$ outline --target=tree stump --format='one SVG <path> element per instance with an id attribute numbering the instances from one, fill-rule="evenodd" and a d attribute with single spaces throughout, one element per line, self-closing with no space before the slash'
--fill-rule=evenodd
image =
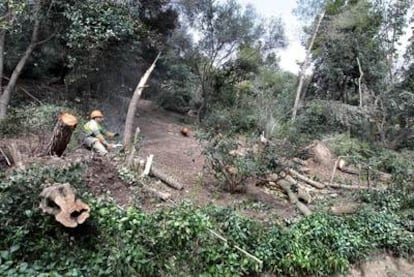
<path id="1" fill-rule="evenodd" d="M 76 127 L 78 122 L 76 117 L 68 113 L 62 113 L 59 117 L 58 121 L 55 126 L 51 140 L 48 145 L 47 150 L 47 155 L 55 155 L 61 157 L 67 146 L 70 141 L 73 131 Z"/>
<path id="2" fill-rule="evenodd" d="M 315 162 L 323 165 L 330 166 L 335 158 L 335 157 L 323 142 L 316 140 L 314 142 L 305 148 L 301 151 L 305 159 L 311 159 Z"/>
<path id="3" fill-rule="evenodd" d="M 40 206 L 43 212 L 48 213 L 46 214 L 54 215 L 56 220 L 66 227 L 72 228 L 76 227 L 80 224 L 84 223 L 86 219 L 90 217 L 90 207 L 86 204 L 76 197 L 76 192 L 67 182 L 66 184 L 55 184 L 49 187 L 44 188 L 40 195 L 41 199 Z"/>

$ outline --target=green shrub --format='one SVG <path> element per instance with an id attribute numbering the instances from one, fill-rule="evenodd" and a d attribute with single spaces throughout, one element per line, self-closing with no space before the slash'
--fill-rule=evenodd
<path id="1" fill-rule="evenodd" d="M 0 238 L 0 275 L 5 276 L 191 276 L 249 276 L 267 273 L 279 276 L 326 276 L 338 273 L 345 273 L 350 263 L 359 261 L 374 251 L 388 251 L 396 255 L 412 255 L 414 250 L 414 233 L 406 227 L 408 215 L 397 215 L 409 202 L 393 205 L 378 212 L 369 208 L 362 209 L 355 214 L 342 217 L 321 213 L 316 213 L 289 226 L 282 227 L 273 223 L 264 224 L 239 214 L 234 209 L 209 206 L 201 208 L 185 202 L 172 208 L 146 214 L 134 208 L 123 210 L 113 203 L 97 200 L 86 193 L 82 179 L 83 165 L 74 165 L 67 168 L 32 168 L 25 171 L 17 171 L 0 179 Z M 42 215 L 38 207 L 38 195 L 45 182 L 69 182 L 80 191 L 81 198 L 91 206 L 91 217 L 86 223 L 75 229 L 63 228 L 49 216 Z M 382 205 L 386 195 L 371 196 L 369 205 Z M 262 260 L 263 266 L 239 250 L 241 248 Z"/>
<path id="2" fill-rule="evenodd" d="M 283 155 L 276 150 L 286 150 L 284 149 L 277 149 L 277 147 L 272 145 L 268 145 L 261 147 L 253 141 L 249 140 L 242 145 L 236 138 L 230 136 L 214 135 L 208 138 L 208 144 L 205 145 L 203 153 L 206 159 L 206 167 L 216 178 L 223 189 L 232 193 L 244 191 L 245 187 L 245 183 L 248 178 L 263 176 L 269 173 L 274 173 L 279 171 L 282 167 L 278 160 Z"/>
<path id="3" fill-rule="evenodd" d="M 348 134 L 335 134 L 324 139 L 326 142 L 328 147 L 338 156 L 352 157 L 353 160 L 362 160 L 367 158 L 373 156 L 374 153 L 368 143 L 361 140 L 357 138 L 353 138 Z"/>
<path id="4" fill-rule="evenodd" d="M 70 109 L 65 107 L 52 105 L 42 105 L 38 106 L 34 105 L 29 105 L 27 106 L 21 107 L 10 110 L 8 114 L 6 119 L 0 123 L 0 133 L 4 136 L 16 136 L 24 134 L 41 134 L 45 132 L 51 132 L 57 120 L 59 114 L 62 112 L 70 111 Z"/>

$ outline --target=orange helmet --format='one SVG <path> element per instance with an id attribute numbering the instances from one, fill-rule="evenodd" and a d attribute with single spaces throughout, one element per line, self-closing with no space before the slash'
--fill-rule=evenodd
<path id="1" fill-rule="evenodd" d="M 99 110 L 95 110 L 91 112 L 90 117 L 93 119 L 97 117 L 104 117 L 103 113 Z"/>
<path id="2" fill-rule="evenodd" d="M 181 134 L 185 136 L 189 136 L 189 134 L 190 130 L 187 128 L 185 127 L 181 129 Z"/>

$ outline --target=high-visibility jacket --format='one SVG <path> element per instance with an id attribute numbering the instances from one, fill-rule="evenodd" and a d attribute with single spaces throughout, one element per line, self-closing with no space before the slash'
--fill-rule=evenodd
<path id="1" fill-rule="evenodd" d="M 107 143 L 104 137 L 104 135 L 111 132 L 107 132 L 105 128 L 95 120 L 93 119 L 84 124 L 84 132 L 86 137 L 96 137 L 102 143 L 106 145 Z"/>
<path id="2" fill-rule="evenodd" d="M 95 137 L 99 135 L 103 135 L 106 133 L 106 129 L 100 124 L 95 120 L 93 119 L 84 124 L 84 129 L 86 137 L 87 136 L 93 136 Z"/>

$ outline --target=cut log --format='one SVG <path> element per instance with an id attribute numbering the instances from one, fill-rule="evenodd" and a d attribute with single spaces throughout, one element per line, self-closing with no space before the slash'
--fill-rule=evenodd
<path id="1" fill-rule="evenodd" d="M 311 169 L 307 167 L 301 167 L 297 169 L 299 170 L 299 171 L 306 174 L 310 173 Z"/>
<path id="2" fill-rule="evenodd" d="M 300 211 L 306 216 L 308 216 L 312 214 L 311 210 L 304 204 L 298 200 L 298 197 L 292 192 L 290 184 L 285 180 L 280 180 L 278 183 L 279 186 L 285 191 L 288 196 L 291 203 L 296 205 L 299 210 Z"/>
<path id="3" fill-rule="evenodd" d="M 288 171 L 291 175 L 295 175 L 294 176 L 302 181 L 307 183 L 311 185 L 316 188 L 320 189 L 325 188 L 325 185 L 321 183 L 311 179 L 303 175 L 302 175 L 296 171 L 292 169 L 288 169 Z"/>
<path id="4" fill-rule="evenodd" d="M 157 167 L 152 166 L 150 171 L 150 175 L 151 175 L 158 178 L 169 186 L 173 188 L 178 190 L 182 190 L 184 187 L 184 185 L 171 176 L 170 176 L 156 168 Z"/>
<path id="5" fill-rule="evenodd" d="M 297 197 L 293 192 L 291 189 L 291 185 L 286 181 L 284 180 L 280 180 L 277 184 L 282 188 L 287 195 L 289 199 L 289 201 L 293 204 L 295 204 L 299 201 Z"/>
<path id="6" fill-rule="evenodd" d="M 344 189 L 353 190 L 380 190 L 379 188 L 363 186 L 355 185 L 348 185 L 333 183 L 328 183 L 327 185 L 328 187 Z"/>
<path id="7" fill-rule="evenodd" d="M 60 115 L 53 132 L 53 135 L 48 145 L 47 150 L 47 154 L 50 155 L 62 156 L 62 155 L 70 141 L 73 131 L 76 127 L 78 122 L 76 117 L 68 113 L 64 113 Z"/>
<path id="8" fill-rule="evenodd" d="M 56 221 L 60 222 L 64 226 L 72 228 L 76 227 L 80 224 L 84 223 L 90 215 L 90 210 L 89 206 L 76 197 L 76 191 L 67 183 L 63 184 L 55 184 L 51 186 L 44 188 L 40 195 L 41 199 L 40 206 L 43 212 L 55 216 Z"/>
<path id="9" fill-rule="evenodd" d="M 247 184 L 246 188 L 245 195 L 249 200 L 256 202 L 264 203 L 281 210 L 286 208 L 285 203 L 278 198 L 277 198 L 272 195 L 271 195 L 261 188 L 254 185 Z M 281 190 L 279 186 L 274 183 L 273 182 L 274 187 L 269 188 L 272 190 L 278 189 Z M 270 187 L 272 182 L 268 182 Z"/>
<path id="10" fill-rule="evenodd" d="M 320 141 L 316 140 L 314 142 L 302 150 L 303 155 L 306 159 L 310 159 L 310 158 L 315 162 L 319 164 L 327 165 L 331 165 L 332 161 L 334 158 L 334 156 L 324 143 Z"/>
<path id="11" fill-rule="evenodd" d="M 143 190 L 152 194 L 156 196 L 164 201 L 166 201 L 171 198 L 171 194 L 164 192 L 159 191 L 151 187 L 147 186 L 143 186 Z"/>
<path id="12" fill-rule="evenodd" d="M 360 171 L 354 168 L 343 166 L 340 168 L 338 167 L 342 172 L 354 175 L 360 175 Z"/>
<path id="13" fill-rule="evenodd" d="M 298 158 L 293 158 L 292 161 L 302 166 L 306 166 L 308 165 L 306 161 Z"/>
<path id="14" fill-rule="evenodd" d="M 305 190 L 301 188 L 298 188 L 298 198 L 304 201 L 305 203 L 310 204 L 312 202 L 312 198 L 308 191 Z"/>
<path id="15" fill-rule="evenodd" d="M 358 165 L 359 168 L 357 169 L 351 166 L 347 165 L 346 161 L 341 157 L 338 157 L 338 161 L 337 166 L 338 169 L 345 173 L 361 176 L 362 167 L 366 170 L 371 172 L 377 179 L 378 180 L 384 182 L 390 182 L 392 179 L 392 175 L 381 171 L 370 168 L 366 165 Z"/>

